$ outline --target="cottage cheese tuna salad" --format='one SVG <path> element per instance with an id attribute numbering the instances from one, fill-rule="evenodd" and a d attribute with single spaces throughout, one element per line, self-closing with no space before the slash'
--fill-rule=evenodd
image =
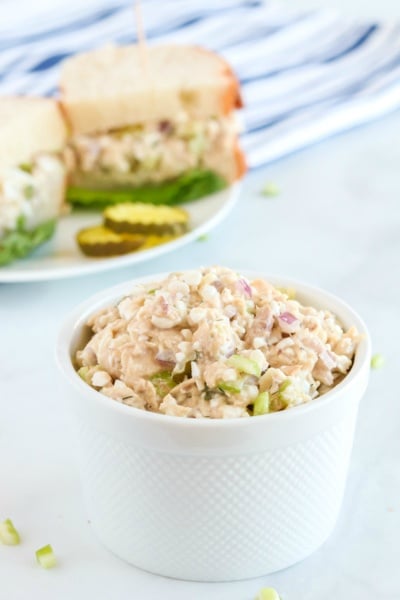
<path id="1" fill-rule="evenodd" d="M 84 348 L 76 353 L 76 365 L 80 376 L 91 386 L 110 398 L 130 406 L 163 414 L 194 418 L 229 418 L 255 416 L 283 410 L 312 401 L 335 386 L 350 370 L 360 336 L 354 327 L 344 330 L 332 312 L 304 305 L 295 299 L 292 291 L 279 289 L 262 279 L 248 280 L 229 268 L 213 267 L 171 274 L 161 282 L 137 285 L 129 296 L 93 315 L 87 323 L 92 335 Z"/>

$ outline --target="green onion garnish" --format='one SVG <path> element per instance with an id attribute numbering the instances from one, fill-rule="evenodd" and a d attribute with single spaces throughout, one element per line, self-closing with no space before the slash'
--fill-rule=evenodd
<path id="1" fill-rule="evenodd" d="M 8 545 L 18 545 L 20 542 L 20 537 L 18 532 L 15 528 L 11 520 L 12 519 L 7 519 L 0 524 L 0 539 L 3 544 Z"/>
<path id="2" fill-rule="evenodd" d="M 49 544 L 41 548 L 36 551 L 36 557 L 37 561 L 43 568 L 48 569 L 54 567 L 56 564 L 56 558 L 52 548 L 50 544 Z"/>

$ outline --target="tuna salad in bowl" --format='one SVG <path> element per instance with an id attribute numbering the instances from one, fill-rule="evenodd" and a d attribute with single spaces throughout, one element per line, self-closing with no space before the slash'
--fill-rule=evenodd
<path id="1" fill-rule="evenodd" d="M 79 375 L 91 386 L 106 396 L 130 406 L 169 415 L 193 418 L 229 418 L 254 416 L 283 410 L 312 401 L 334 387 L 350 370 L 360 337 L 355 327 L 344 328 L 331 311 L 313 307 L 296 299 L 295 291 L 276 287 L 262 278 L 246 278 L 231 269 L 213 267 L 180 273 L 172 273 L 160 281 L 136 285 L 129 294 L 116 303 L 101 309 L 87 320 L 90 337 L 83 349 L 78 350 L 75 357 Z"/>
<path id="2" fill-rule="evenodd" d="M 338 517 L 344 491 L 359 404 L 368 383 L 370 359 L 369 333 L 358 314 L 339 298 L 317 288 L 287 279 L 248 273 L 240 274 L 228 268 L 214 267 L 135 279 L 100 293 L 77 308 L 62 326 L 57 347 L 58 362 L 68 384 L 64 393 L 75 417 L 81 478 L 90 525 L 101 542 L 116 555 L 142 569 L 170 577 L 201 581 L 224 581 L 258 577 L 287 567 L 311 554 L 328 538 Z"/>

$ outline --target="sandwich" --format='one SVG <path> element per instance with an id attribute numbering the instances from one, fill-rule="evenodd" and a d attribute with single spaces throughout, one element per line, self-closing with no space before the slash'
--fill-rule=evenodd
<path id="1" fill-rule="evenodd" d="M 8 264 L 15 259 L 22 258 L 53 235 L 57 219 L 62 209 L 65 195 L 66 175 L 62 154 L 66 140 L 66 125 L 55 101 L 48 99 L 21 97 L 2 97 L 0 103 L 0 265 Z"/>
<path id="2" fill-rule="evenodd" d="M 133 45 L 123 47 L 111 46 L 75 56 L 64 62 L 61 75 L 61 103 L 71 131 L 66 156 L 70 171 L 68 198 L 73 204 L 102 206 L 123 200 L 171 204 L 196 198 L 220 189 L 240 178 L 246 170 L 245 159 L 238 142 L 238 127 L 235 111 L 242 106 L 239 83 L 230 67 L 225 60 L 212 52 L 195 46 L 162 45 L 147 47 Z"/>

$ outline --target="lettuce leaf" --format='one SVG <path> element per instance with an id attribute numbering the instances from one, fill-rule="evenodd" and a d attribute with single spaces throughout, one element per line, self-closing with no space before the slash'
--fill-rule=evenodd
<path id="1" fill-rule="evenodd" d="M 7 232 L 0 240 L 0 267 L 8 264 L 17 259 L 23 258 L 44 242 L 51 238 L 55 230 L 57 221 L 55 219 L 47 221 L 39 225 L 30 231 L 25 228 L 24 218 L 20 218 L 18 222 L 15 230 Z"/>
<path id="2" fill-rule="evenodd" d="M 67 191 L 67 199 L 73 206 L 94 209 L 102 209 L 109 205 L 124 202 L 138 202 L 173 205 L 197 199 L 220 190 L 226 187 L 226 181 L 214 172 L 201 170 L 193 170 L 187 172 L 178 178 L 157 185 L 151 184 L 135 188 L 103 189 L 96 190 L 76 187 L 69 187 Z"/>

